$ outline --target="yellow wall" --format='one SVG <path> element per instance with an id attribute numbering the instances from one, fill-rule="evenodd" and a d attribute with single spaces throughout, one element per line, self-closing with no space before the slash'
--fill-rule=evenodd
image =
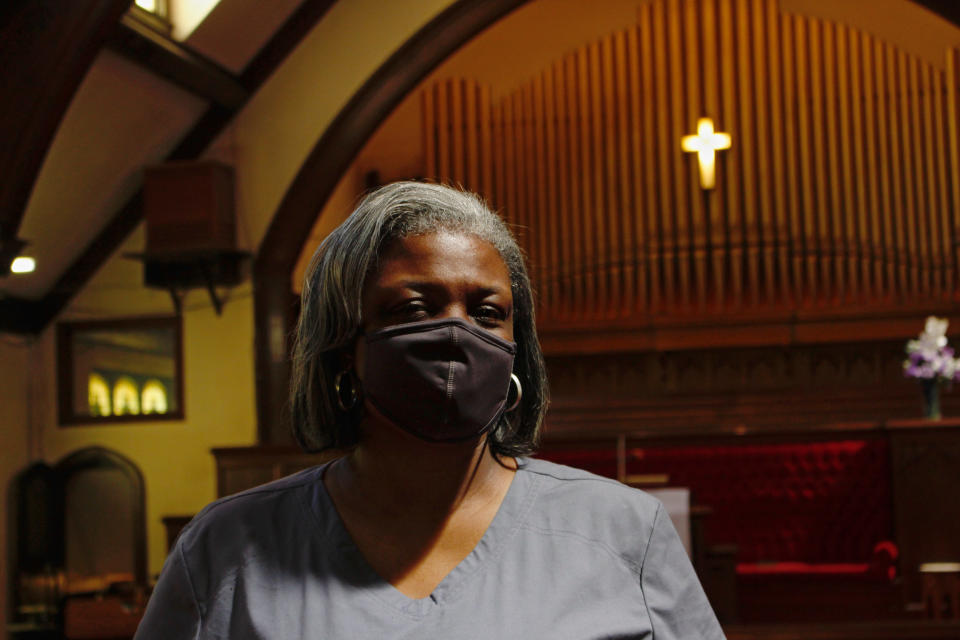
<path id="1" fill-rule="evenodd" d="M 370 75 L 399 47 L 436 14 L 450 4 L 453 0 L 351 0 L 335 3 L 321 22 L 267 82 L 236 119 L 231 132 L 234 164 L 237 176 L 237 205 L 239 215 L 244 218 L 253 239 L 259 242 L 293 177 L 328 124 Z"/>
<path id="2" fill-rule="evenodd" d="M 132 460 L 142 471 L 146 485 L 149 572 L 158 573 L 165 556 L 166 542 L 160 519 L 167 515 L 193 514 L 215 497 L 215 472 L 211 447 L 251 445 L 256 442 L 253 360 L 253 319 L 250 283 L 232 290 L 222 316 L 216 317 L 205 291 L 192 290 L 184 300 L 183 330 L 184 340 L 185 420 L 117 424 L 106 426 L 58 426 L 57 404 L 55 327 L 51 327 L 39 337 L 34 354 L 43 367 L 34 385 L 35 410 L 29 421 L 38 438 L 34 454 L 52 464 L 77 449 L 93 445 L 111 448 Z M 171 314 L 174 306 L 166 293 L 143 289 L 141 267 L 137 262 L 115 256 L 77 297 L 60 319 L 105 318 L 150 314 Z M 142 251 L 144 233 L 141 226 L 117 253 Z"/>

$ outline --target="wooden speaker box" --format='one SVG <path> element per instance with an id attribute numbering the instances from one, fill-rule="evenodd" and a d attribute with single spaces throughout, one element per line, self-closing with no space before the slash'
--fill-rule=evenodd
<path id="1" fill-rule="evenodd" d="M 147 255 L 178 254 L 209 251 L 230 251 L 236 249 L 236 228 L 234 210 L 234 173 L 232 167 L 213 161 L 193 161 L 172 163 L 146 168 L 144 183 L 144 210 L 146 222 L 146 250 Z"/>

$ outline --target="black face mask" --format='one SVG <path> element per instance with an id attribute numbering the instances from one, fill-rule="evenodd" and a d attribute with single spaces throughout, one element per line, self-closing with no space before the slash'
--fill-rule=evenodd
<path id="1" fill-rule="evenodd" d="M 433 442 L 457 442 L 477 437 L 494 427 L 504 411 L 510 387 L 516 345 L 460 319 L 443 319 L 399 325 L 379 330 L 367 336 L 363 386 L 365 397 L 387 419 L 416 437 Z"/>

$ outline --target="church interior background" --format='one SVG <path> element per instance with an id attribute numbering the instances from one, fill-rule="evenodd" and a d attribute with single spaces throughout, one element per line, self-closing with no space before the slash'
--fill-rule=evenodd
<path id="1" fill-rule="evenodd" d="M 688 488 L 691 556 L 729 638 L 960 638 L 960 401 L 945 383 L 938 407 L 924 407 L 924 387 L 903 375 L 904 349 L 934 315 L 960 327 L 957 231 L 960 224 L 960 10 L 950 2 L 903 0 L 494 0 L 315 0 L 168 2 L 79 0 L 68 7 L 46 0 L 0 12 L 0 60 L 17 98 L 3 101 L 0 129 L 13 142 L 1 152 L 0 269 L 22 256 L 36 259 L 33 271 L 0 276 L 0 479 L 5 489 L 0 591 L 10 637 L 131 637 L 143 595 L 180 527 L 209 501 L 321 461 L 294 449 L 284 417 L 288 343 L 304 271 L 314 249 L 370 187 L 400 179 L 438 180 L 480 192 L 510 223 L 529 259 L 552 394 L 541 455 L 651 490 Z M 697 154 L 683 148 L 703 117 L 730 143 L 715 154 L 715 184 L 705 189 Z"/>

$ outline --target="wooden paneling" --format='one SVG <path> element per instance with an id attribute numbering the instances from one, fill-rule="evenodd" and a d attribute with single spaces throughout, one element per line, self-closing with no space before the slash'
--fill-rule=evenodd
<path id="1" fill-rule="evenodd" d="M 960 518 L 953 506 L 956 500 L 956 488 L 960 482 L 960 443 L 955 429 L 944 428 L 936 430 L 911 429 L 895 432 L 891 442 L 894 488 L 894 502 L 898 505 L 895 526 L 902 555 L 900 565 L 905 577 L 908 596 L 914 601 L 920 600 L 920 580 L 917 569 L 921 563 L 943 561 L 955 562 L 960 555 Z"/>
<path id="2" fill-rule="evenodd" d="M 890 342 L 882 345 L 872 342 L 821 347 L 709 350 L 647 354 L 547 357 L 553 400 L 547 420 L 547 437 L 614 437 L 631 434 L 680 442 L 690 438 L 727 437 L 750 434 L 777 439 L 789 433 L 800 440 L 833 425 L 866 425 L 889 419 L 907 420 L 922 414 L 920 387 L 903 381 L 899 371 L 902 344 Z M 943 397 L 946 415 L 956 415 L 960 404 L 954 395 Z"/>
<path id="3" fill-rule="evenodd" d="M 957 204 L 960 200 L 958 118 L 960 53 L 951 51 L 943 70 L 853 27 L 780 11 L 776 0 L 656 0 L 638 7 L 637 24 L 568 52 L 522 86 L 493 102 L 469 98 L 482 90 L 466 79 L 448 79 L 424 90 L 425 96 L 465 93 L 465 100 L 446 102 L 453 114 L 434 117 L 424 130 L 428 177 L 482 191 L 512 224 L 530 260 L 543 330 L 588 325 L 639 326 L 703 314 L 784 316 L 830 314 L 849 309 L 868 314 L 894 308 L 931 308 L 955 301 Z M 733 149 L 719 154 L 717 189 L 703 196 L 693 155 L 681 152 L 679 141 L 704 114 L 733 136 Z M 496 162 L 477 161 L 473 146 L 489 149 Z"/>
<path id="4" fill-rule="evenodd" d="M 343 455 L 344 451 L 328 450 L 321 453 L 306 453 L 299 449 L 271 446 L 254 447 L 216 448 L 212 449 L 217 471 L 217 496 L 222 497 L 234 494 L 308 468 L 328 462 Z"/>

